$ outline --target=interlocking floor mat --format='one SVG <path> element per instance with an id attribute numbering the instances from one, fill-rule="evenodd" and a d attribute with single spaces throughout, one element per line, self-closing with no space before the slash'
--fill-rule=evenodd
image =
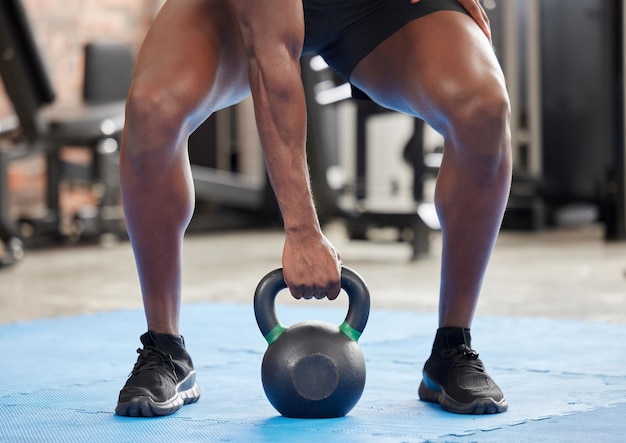
<path id="1" fill-rule="evenodd" d="M 417 392 L 422 365 L 429 353 L 436 325 L 436 316 L 432 313 L 374 310 L 359 342 L 367 363 L 367 381 L 361 400 L 346 417 L 334 419 L 289 419 L 280 416 L 267 401 L 261 384 L 260 365 L 267 345 L 257 328 L 251 306 L 213 303 L 183 304 L 182 331 L 194 361 L 202 391 L 202 399 L 170 416 L 159 418 L 126 418 L 113 415 L 117 395 L 136 359 L 135 349 L 140 345 L 138 338 L 144 331 L 145 322 L 141 310 L 121 311 L 0 326 L 0 442 L 304 442 L 308 441 L 343 442 L 499 442 L 576 441 L 623 442 L 626 428 L 626 325 L 534 318 L 477 317 L 473 329 L 473 344 L 492 376 L 504 391 L 510 405 L 507 413 L 481 416 L 463 416 L 443 412 L 438 406 L 418 401 Z M 279 318 L 286 326 L 308 318 L 341 324 L 346 311 L 303 301 L 301 305 L 278 305 Z"/>

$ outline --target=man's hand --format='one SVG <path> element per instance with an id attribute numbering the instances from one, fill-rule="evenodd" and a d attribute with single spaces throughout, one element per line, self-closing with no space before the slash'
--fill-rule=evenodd
<path id="1" fill-rule="evenodd" d="M 293 297 L 309 299 L 313 298 L 320 299 L 326 297 L 332 300 L 338 297 L 341 287 L 341 262 L 339 253 L 322 233 L 317 232 L 308 234 L 287 232 L 285 242 L 282 261 L 283 267 L 283 277 Z"/>
<path id="2" fill-rule="evenodd" d="M 486 13 L 482 7 L 479 0 L 457 0 L 468 12 L 488 38 L 490 42 L 492 41 L 490 25 L 489 19 Z M 411 3 L 417 3 L 422 0 L 411 0 Z"/>

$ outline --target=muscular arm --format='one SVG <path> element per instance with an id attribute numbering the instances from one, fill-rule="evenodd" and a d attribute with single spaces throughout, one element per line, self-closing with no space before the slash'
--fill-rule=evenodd
<path id="1" fill-rule="evenodd" d="M 249 76 L 259 134 L 264 151 L 268 173 L 282 213 L 286 235 L 283 262 L 284 277 L 293 296 L 299 298 L 324 297 L 335 298 L 339 292 L 340 264 L 338 254 L 321 232 L 311 193 L 306 155 L 306 108 L 299 63 L 304 37 L 304 26 L 302 4 L 301 0 L 234 0 L 235 9 L 241 24 L 242 35 L 247 48 L 249 61 Z"/>

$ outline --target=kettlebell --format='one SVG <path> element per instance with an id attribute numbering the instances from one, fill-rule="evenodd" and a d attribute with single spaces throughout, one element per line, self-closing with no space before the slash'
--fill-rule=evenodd
<path id="1" fill-rule="evenodd" d="M 263 388 L 269 401 L 282 416 L 293 418 L 331 418 L 344 416 L 356 405 L 363 392 L 366 376 L 365 360 L 357 342 L 367 323 L 370 307 L 369 291 L 363 279 L 353 270 L 343 267 L 341 273 L 341 284 L 349 299 L 349 308 L 344 322 L 339 326 L 321 321 L 307 321 L 298 323 L 286 328 L 278 320 L 275 308 L 275 299 L 279 291 L 287 288 L 281 268 L 271 271 L 258 284 L 254 298 L 254 310 L 258 326 L 269 345 L 263 357 L 261 372 Z"/>

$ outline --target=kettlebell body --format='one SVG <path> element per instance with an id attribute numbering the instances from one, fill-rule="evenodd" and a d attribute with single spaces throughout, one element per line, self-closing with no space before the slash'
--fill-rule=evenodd
<path id="1" fill-rule="evenodd" d="M 269 344 L 263 359 L 261 371 L 263 387 L 268 400 L 282 416 L 297 418 L 328 418 L 344 416 L 356 405 L 362 394 L 366 378 L 366 367 L 364 358 L 357 341 L 363 331 L 369 315 L 369 292 L 363 280 L 353 271 L 344 267 L 342 271 L 342 286 L 348 295 L 350 303 L 346 320 L 339 326 L 320 321 L 309 321 L 298 323 L 287 328 L 281 325 L 276 316 L 274 302 L 277 293 L 286 287 L 280 269 L 273 271 L 262 279 L 255 294 L 255 313 L 259 327 Z"/>

